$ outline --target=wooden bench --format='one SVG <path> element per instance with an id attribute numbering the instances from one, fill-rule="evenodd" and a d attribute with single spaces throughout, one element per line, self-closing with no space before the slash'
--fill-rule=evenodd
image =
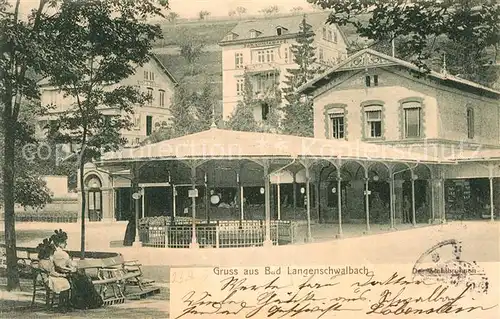
<path id="1" fill-rule="evenodd" d="M 125 298 L 125 293 L 128 286 L 138 286 L 141 293 L 126 297 L 132 299 L 137 296 L 141 298 L 148 295 L 159 293 L 159 288 L 149 288 L 154 281 L 143 279 L 142 265 L 136 261 L 125 261 L 122 254 L 110 252 L 85 252 L 85 259 L 81 260 L 75 260 L 80 257 L 80 252 L 76 251 L 68 251 L 69 255 L 76 261 L 78 271 L 85 273 L 91 278 L 93 283 L 101 295 L 105 304 L 123 303 Z M 38 265 L 38 253 L 36 248 L 28 247 L 16 247 L 16 251 L 21 272 L 21 274 L 27 274 L 33 281 L 33 296 L 32 305 L 34 302 L 37 290 L 46 290 L 44 275 Z M 5 257 L 5 245 L 0 243 L 0 268 L 6 268 Z M 50 291 L 46 291 L 46 301 L 49 305 L 53 304 L 53 296 Z M 110 290 L 113 291 L 113 298 L 108 298 L 106 292 Z"/>
<path id="2" fill-rule="evenodd" d="M 77 268 L 85 273 L 92 278 L 93 285 L 95 285 L 104 301 L 111 300 L 121 301 L 125 299 L 125 294 L 127 287 L 132 285 L 139 287 L 141 293 L 150 294 L 153 290 L 155 294 L 159 289 L 147 289 L 154 281 L 144 279 L 143 276 L 141 265 L 138 261 L 125 261 L 121 254 L 117 255 L 119 256 L 102 259 L 93 259 L 79 260 Z M 113 294 L 111 299 L 108 298 L 107 293 L 108 290 L 112 290 Z"/>

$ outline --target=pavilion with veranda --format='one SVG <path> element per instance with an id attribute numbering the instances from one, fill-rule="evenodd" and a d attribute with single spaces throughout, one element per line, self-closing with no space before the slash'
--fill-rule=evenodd
<path id="1" fill-rule="evenodd" d="M 239 246 L 269 245 L 281 243 L 280 235 L 289 238 L 290 224 L 298 224 L 303 227 L 306 241 L 313 241 L 312 224 L 331 224 L 332 232 L 341 237 L 346 223 L 363 223 L 367 233 L 373 223 L 387 225 L 387 229 L 395 229 L 400 224 L 435 223 L 444 220 L 444 166 L 455 165 L 454 161 L 399 149 L 391 146 L 354 141 L 332 140 L 263 133 L 232 131 L 212 128 L 205 131 L 148 145 L 106 154 L 85 169 L 85 181 L 89 195 L 94 187 L 90 183 L 99 184 L 101 212 L 104 219 L 126 219 L 119 216 L 127 212 L 138 229 L 142 219 L 163 219 L 161 247 L 229 247 L 228 240 Z M 135 245 L 151 245 L 153 234 L 142 238 L 136 230 Z M 203 226 L 212 225 L 213 235 L 203 234 Z M 173 243 L 180 238 L 185 241 L 182 245 Z M 236 230 L 228 235 L 233 226 Z"/>

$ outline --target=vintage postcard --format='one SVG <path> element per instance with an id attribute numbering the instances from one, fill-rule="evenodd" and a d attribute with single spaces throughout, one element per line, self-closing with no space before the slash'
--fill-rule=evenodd
<path id="1" fill-rule="evenodd" d="M 439 318 L 500 319 L 500 92 L 498 46 L 499 7 L 494 1 L 443 1 L 211 0 L 146 0 L 128 1 L 0 0 L 2 39 L 0 102 L 0 151 L 2 162 L 0 197 L 0 318 L 356 318 Z"/>

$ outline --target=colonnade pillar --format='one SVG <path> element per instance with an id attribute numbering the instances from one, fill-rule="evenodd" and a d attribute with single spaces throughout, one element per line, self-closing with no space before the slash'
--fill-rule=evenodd
<path id="1" fill-rule="evenodd" d="M 338 237 L 342 237 L 343 235 L 342 222 L 342 204 L 341 187 L 341 183 L 342 179 L 341 178 L 341 174 L 339 169 L 337 169 L 337 190 L 338 212 Z"/>
<path id="2" fill-rule="evenodd" d="M 270 204 L 270 181 L 269 168 L 269 164 L 267 161 L 263 163 L 264 179 L 265 204 L 265 239 L 263 243 L 264 246 L 272 246 L 273 244 L 271 239 L 270 224 L 271 209 Z"/>

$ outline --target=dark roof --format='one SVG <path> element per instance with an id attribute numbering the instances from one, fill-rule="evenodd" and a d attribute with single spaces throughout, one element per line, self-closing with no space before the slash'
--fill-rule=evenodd
<path id="1" fill-rule="evenodd" d="M 157 55 L 153 54 L 151 54 L 152 59 L 157 63 L 164 72 L 170 79 L 174 84 L 175 86 L 178 82 L 177 81 L 172 74 L 164 65 L 160 60 Z"/>
<path id="2" fill-rule="evenodd" d="M 174 84 L 175 86 L 178 82 L 177 81 L 172 74 L 163 64 L 158 58 L 155 54 L 151 53 L 150 55 L 153 61 L 155 61 L 155 63 L 157 63 L 160 68 Z M 43 78 L 38 81 L 38 85 L 41 86 L 49 85 L 49 79 L 47 78 Z"/>
<path id="3" fill-rule="evenodd" d="M 286 28 L 289 33 L 298 33 L 300 29 L 300 25 L 305 14 L 307 23 L 312 26 L 313 30 L 316 30 L 323 25 L 324 25 L 329 15 L 329 12 L 319 12 L 317 13 L 306 13 L 298 15 L 278 16 L 270 16 L 265 18 L 240 21 L 230 32 L 238 35 L 238 40 L 250 39 L 250 31 L 255 30 L 261 32 L 260 37 L 265 37 L 276 36 L 276 29 L 279 27 Z M 230 41 L 222 41 L 226 43 Z"/>

